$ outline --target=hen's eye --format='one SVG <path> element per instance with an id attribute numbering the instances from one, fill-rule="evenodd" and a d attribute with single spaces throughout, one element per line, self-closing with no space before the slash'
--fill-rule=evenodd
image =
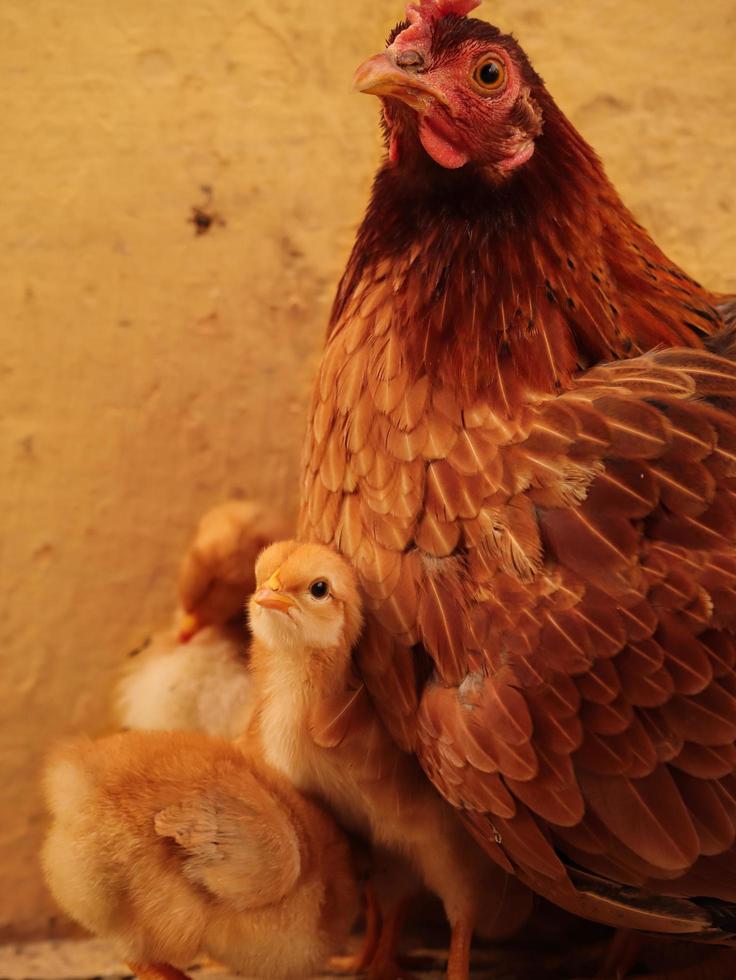
<path id="1" fill-rule="evenodd" d="M 329 583 L 325 580 L 317 580 L 311 584 L 309 588 L 309 592 L 311 596 L 317 599 L 323 599 L 327 597 L 329 593 Z"/>
<path id="2" fill-rule="evenodd" d="M 473 73 L 473 80 L 481 91 L 497 91 L 504 85 L 506 78 L 506 72 L 503 64 L 499 58 L 484 58 L 476 67 Z"/>

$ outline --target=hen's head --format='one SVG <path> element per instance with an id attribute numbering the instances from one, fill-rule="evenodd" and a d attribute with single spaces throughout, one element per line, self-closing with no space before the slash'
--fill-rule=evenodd
<path id="1" fill-rule="evenodd" d="M 470 163 L 487 170 L 498 180 L 522 167 L 534 154 L 535 141 L 542 131 L 542 111 L 534 95 L 543 90 L 543 84 L 515 39 L 486 23 L 466 16 L 481 0 L 421 0 L 408 6 L 407 19 L 390 34 L 386 51 L 366 61 L 356 72 L 355 85 L 361 91 L 382 97 L 391 161 L 398 162 L 404 152 L 420 144 L 426 154 L 445 169 L 456 169 Z"/>
<path id="2" fill-rule="evenodd" d="M 251 599 L 249 608 L 251 628 L 256 636 L 268 647 L 278 651 L 307 649 L 338 651 L 347 657 L 358 637 L 362 623 L 362 606 L 355 573 L 348 561 L 327 546 L 286 541 L 272 545 L 261 554 L 256 564 L 256 591 Z"/>

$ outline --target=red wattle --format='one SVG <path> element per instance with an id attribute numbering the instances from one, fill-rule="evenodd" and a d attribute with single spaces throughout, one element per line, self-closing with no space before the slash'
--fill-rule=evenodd
<path id="1" fill-rule="evenodd" d="M 427 117 L 423 117 L 419 129 L 420 140 L 426 152 L 440 165 L 448 169 L 457 169 L 465 165 L 469 158 L 466 152 L 451 142 L 448 137 L 441 133 L 438 126 Z"/>

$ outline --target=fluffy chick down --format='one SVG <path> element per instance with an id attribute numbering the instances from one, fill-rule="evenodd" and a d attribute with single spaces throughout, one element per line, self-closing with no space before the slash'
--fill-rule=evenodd
<path id="1" fill-rule="evenodd" d="M 316 970 L 344 943 L 357 913 L 357 890 L 347 843 L 330 817 L 272 770 L 228 742 L 198 733 L 129 732 L 94 741 L 77 737 L 58 746 L 48 761 L 43 782 L 53 822 L 41 856 L 48 885 L 61 907 L 88 930 L 113 941 L 120 955 L 130 963 L 167 963 L 184 968 L 198 955 L 206 954 L 234 970 L 251 975 L 304 977 Z"/>
<path id="2" fill-rule="evenodd" d="M 115 713 L 120 724 L 125 728 L 136 730 L 170 730 L 197 731 L 232 738 L 247 729 L 253 709 L 253 683 L 248 667 L 246 642 L 235 630 L 221 626 L 210 626 L 201 630 L 187 643 L 179 643 L 173 630 L 163 631 L 155 636 L 148 648 L 132 661 L 119 681 L 115 695 Z"/>

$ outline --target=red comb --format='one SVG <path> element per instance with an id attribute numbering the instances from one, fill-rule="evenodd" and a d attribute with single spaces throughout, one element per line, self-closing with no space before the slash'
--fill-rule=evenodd
<path id="1" fill-rule="evenodd" d="M 425 39 L 433 23 L 438 20 L 450 15 L 461 17 L 465 16 L 481 4 L 481 0 L 419 0 L 408 4 L 406 16 L 410 23 L 410 27 L 406 28 L 396 40 L 400 41 L 402 48 L 406 43 L 410 44 Z"/>
<path id="2" fill-rule="evenodd" d="M 420 0 L 409 4 L 407 10 L 407 18 L 414 24 L 413 13 L 417 18 L 433 20 L 442 18 L 446 16 L 453 15 L 461 17 L 466 15 L 481 4 L 481 0 Z"/>

